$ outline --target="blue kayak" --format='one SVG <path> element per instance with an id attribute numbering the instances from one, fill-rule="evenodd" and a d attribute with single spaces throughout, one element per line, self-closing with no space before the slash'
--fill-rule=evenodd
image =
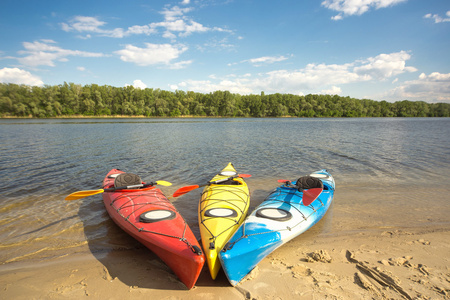
<path id="1" fill-rule="evenodd" d="M 220 253 L 220 261 L 228 279 L 233 286 L 237 284 L 263 259 L 277 248 L 309 229 L 323 217 L 330 206 L 333 198 L 335 187 L 334 178 L 325 170 L 320 170 L 291 183 L 287 181 L 282 185 L 278 187 L 251 213 L 224 247 Z M 300 185 L 306 181 L 314 181 L 317 186 Z"/>

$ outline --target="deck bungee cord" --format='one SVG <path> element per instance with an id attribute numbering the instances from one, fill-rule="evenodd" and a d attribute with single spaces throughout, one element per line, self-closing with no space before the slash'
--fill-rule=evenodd
<path id="1" fill-rule="evenodd" d="M 116 197 L 111 201 L 110 206 L 114 208 L 119 215 L 139 232 L 149 233 L 163 236 L 176 239 L 184 243 L 195 253 L 199 255 L 203 255 L 201 249 L 197 246 L 192 244 L 185 238 L 186 230 L 188 226 L 185 220 L 180 216 L 183 221 L 184 225 L 183 232 L 181 236 L 177 236 L 159 232 L 149 230 L 142 227 L 138 227 L 134 223 L 130 221 L 130 217 L 134 215 L 139 215 L 141 216 L 150 211 L 145 211 L 146 206 L 151 205 L 155 205 L 160 207 L 167 211 L 173 212 L 174 218 L 179 212 L 175 209 L 166 204 L 169 202 L 163 199 L 167 199 L 161 191 L 153 190 L 154 194 L 153 196 L 159 200 L 154 201 L 138 203 L 134 203 L 134 199 L 145 195 L 137 191 L 132 194 L 132 197 L 129 193 L 127 194 L 122 194 Z M 127 198 L 129 199 L 118 207 L 114 206 L 115 202 Z M 124 210 L 128 208 L 134 208 L 127 216 L 122 213 L 123 209 Z M 162 221 L 168 219 L 167 217 L 165 218 L 161 218 L 153 221 Z M 140 209 L 144 210 L 140 215 L 138 212 Z M 150 222 L 142 222 L 147 224 Z M 172 214 L 168 217 L 172 216 Z"/>
<path id="2" fill-rule="evenodd" d="M 208 231 L 211 236 L 209 239 L 211 241 L 209 249 L 215 249 L 215 242 L 218 237 L 228 231 L 232 228 L 239 225 L 245 216 L 246 208 L 249 201 L 249 196 L 240 189 L 228 185 L 225 187 L 215 186 L 214 190 L 203 190 L 200 205 L 201 208 L 203 203 L 208 202 L 208 205 L 205 206 L 199 211 L 201 215 L 205 216 L 203 220 L 199 223 Z M 228 219 L 232 224 L 228 227 L 224 228 L 221 232 L 215 234 L 210 230 L 205 222 L 215 218 Z M 220 214 L 214 215 L 214 211 L 208 214 L 209 208 L 217 204 L 217 203 L 226 204 L 236 209 L 241 214 L 239 214 L 234 210 L 230 208 L 212 208 L 211 210 L 229 210 L 231 215 L 227 215 Z M 226 200 L 214 197 L 222 193 L 230 193 L 236 196 L 238 199 Z M 210 193 L 208 196 L 204 196 L 208 193 Z"/>

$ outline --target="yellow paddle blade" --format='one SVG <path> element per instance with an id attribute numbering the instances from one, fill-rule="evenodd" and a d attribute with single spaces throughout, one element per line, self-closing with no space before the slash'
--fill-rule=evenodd
<path id="1" fill-rule="evenodd" d="M 91 190 L 81 191 L 75 192 L 69 195 L 64 199 L 66 200 L 77 200 L 86 197 L 104 192 L 104 189 L 100 189 L 98 190 Z"/>
<path id="2" fill-rule="evenodd" d="M 163 181 L 161 180 L 159 181 L 154 182 L 158 185 L 166 186 L 170 186 L 173 184 L 167 181 Z"/>

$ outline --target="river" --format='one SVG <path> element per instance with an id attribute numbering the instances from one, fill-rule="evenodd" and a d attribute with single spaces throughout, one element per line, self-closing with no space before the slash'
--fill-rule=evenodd
<path id="1" fill-rule="evenodd" d="M 103 206 L 101 194 L 74 201 L 64 201 L 65 196 L 76 191 L 102 188 L 101 183 L 108 170 L 115 168 L 140 175 L 144 181 L 167 180 L 174 184 L 170 187 L 161 187 L 168 197 L 177 189 L 185 185 L 206 183 L 229 162 L 233 163 L 238 172 L 252 174 L 247 180 L 251 193 L 251 209 L 260 203 L 277 184 L 278 179 L 294 179 L 321 169 L 328 169 L 337 182 L 334 202 L 324 219 L 311 229 L 312 235 L 332 235 L 384 228 L 388 230 L 422 226 L 450 226 L 450 191 L 447 180 L 450 176 L 450 118 L 359 118 L 325 119 L 291 118 L 218 118 L 134 119 L 0 119 L 0 263 L 47 259 L 83 252 L 107 252 L 111 250 L 138 247 L 137 243 L 123 233 L 109 218 Z M 198 236 L 197 206 L 201 191 L 201 189 L 171 200 Z"/>

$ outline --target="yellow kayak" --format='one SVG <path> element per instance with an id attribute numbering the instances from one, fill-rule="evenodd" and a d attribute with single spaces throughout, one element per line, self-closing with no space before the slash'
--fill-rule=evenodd
<path id="1" fill-rule="evenodd" d="M 247 185 L 242 178 L 238 177 L 234 178 L 229 178 L 238 175 L 233 165 L 230 162 L 220 173 L 213 177 L 209 184 L 204 188 L 199 206 L 199 224 L 202 243 L 208 265 L 212 278 L 215 279 L 220 269 L 220 262 L 218 256 L 223 247 L 239 227 L 246 217 L 250 203 L 249 190 Z"/>

